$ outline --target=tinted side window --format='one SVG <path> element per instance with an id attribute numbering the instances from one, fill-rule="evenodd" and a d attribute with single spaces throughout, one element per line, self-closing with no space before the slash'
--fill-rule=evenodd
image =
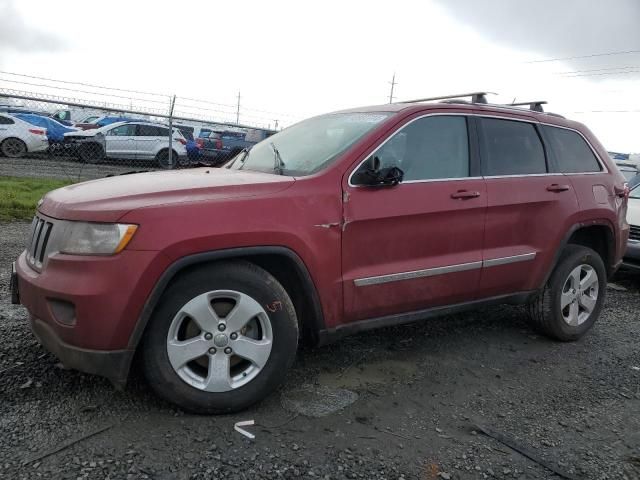
<path id="1" fill-rule="evenodd" d="M 461 178 L 469 176 L 469 146 L 466 117 L 461 116 L 433 116 L 417 119 L 394 134 L 389 140 L 372 155 L 379 157 L 381 168 L 396 166 L 404 170 L 404 181 L 450 178 Z M 367 168 L 371 163 L 365 162 L 359 169 Z"/>
<path id="2" fill-rule="evenodd" d="M 547 172 L 544 149 L 538 134 L 533 124 L 517 121 L 483 118 L 480 121 L 480 132 L 482 156 L 482 172 L 486 176 L 538 174 Z"/>
<path id="3" fill-rule="evenodd" d="M 601 171 L 601 168 L 593 152 L 581 135 L 573 131 L 561 128 L 546 126 L 542 126 L 543 130 L 552 150 L 557 170 L 562 173 L 595 172 Z"/>
<path id="4" fill-rule="evenodd" d="M 137 130 L 137 136 L 154 136 L 152 137 L 161 136 L 168 136 L 168 129 L 161 127 L 150 125 L 138 125 Z"/>
<path id="5" fill-rule="evenodd" d="M 131 136 L 135 135 L 136 125 L 130 124 L 124 124 L 126 125 L 121 125 L 110 130 L 108 133 L 109 136 Z"/>
<path id="6" fill-rule="evenodd" d="M 13 124 L 16 122 L 10 118 L 2 116 L 0 116 L 0 124 L 9 125 L 9 124 Z"/>

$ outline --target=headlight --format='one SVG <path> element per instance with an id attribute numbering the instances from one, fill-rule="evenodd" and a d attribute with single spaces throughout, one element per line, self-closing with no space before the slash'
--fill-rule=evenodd
<path id="1" fill-rule="evenodd" d="M 117 253 L 124 249 L 131 239 L 137 229 L 137 225 L 97 223 L 70 222 L 70 226 L 65 233 L 61 243 L 60 252 L 63 253 L 81 255 L 112 255 Z"/>

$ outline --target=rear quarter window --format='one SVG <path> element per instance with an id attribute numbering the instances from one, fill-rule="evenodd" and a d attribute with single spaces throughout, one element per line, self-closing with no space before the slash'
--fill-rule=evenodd
<path id="1" fill-rule="evenodd" d="M 10 124 L 14 124 L 15 122 L 10 118 L 2 116 L 0 116 L 0 124 L 8 125 Z"/>
<path id="2" fill-rule="evenodd" d="M 544 125 L 542 127 L 547 141 L 552 151 L 556 171 L 562 173 L 576 173 L 597 172 L 601 171 L 600 165 L 592 150 L 581 135 L 574 131 L 566 129 Z"/>

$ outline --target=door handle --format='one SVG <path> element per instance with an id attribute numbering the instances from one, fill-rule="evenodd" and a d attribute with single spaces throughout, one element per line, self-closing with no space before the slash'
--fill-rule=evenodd
<path id="1" fill-rule="evenodd" d="M 451 198 L 456 199 L 467 199 L 476 198 L 480 196 L 480 192 L 476 191 L 458 190 L 460 191 L 455 192 L 451 194 Z"/>
<path id="2" fill-rule="evenodd" d="M 546 190 L 552 192 L 561 192 L 566 191 L 570 189 L 569 185 L 553 184 L 552 184 L 548 186 L 547 185 Z"/>

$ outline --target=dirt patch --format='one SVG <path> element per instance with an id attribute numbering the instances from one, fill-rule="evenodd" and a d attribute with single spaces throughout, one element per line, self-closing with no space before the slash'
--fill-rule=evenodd
<path id="1" fill-rule="evenodd" d="M 378 361 L 369 363 L 363 358 L 357 365 L 353 365 L 339 371 L 320 373 L 317 380 L 320 385 L 332 388 L 342 388 L 358 390 L 364 390 L 373 386 L 388 385 L 400 382 L 405 382 L 411 380 L 415 375 L 417 371 L 417 363 L 413 361 L 393 359 Z"/>

